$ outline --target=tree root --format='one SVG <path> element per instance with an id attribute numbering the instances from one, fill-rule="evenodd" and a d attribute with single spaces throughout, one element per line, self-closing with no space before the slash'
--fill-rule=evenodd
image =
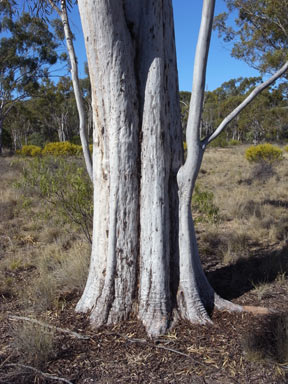
<path id="1" fill-rule="evenodd" d="M 277 311 L 265 307 L 249 306 L 244 306 L 242 307 L 244 312 L 251 313 L 254 315 L 266 315 L 276 313 Z"/>
<path id="2" fill-rule="evenodd" d="M 214 298 L 214 302 L 215 308 L 221 311 L 226 310 L 226 311 L 235 312 L 241 312 L 243 311 L 243 307 L 239 305 L 233 303 L 233 302 L 226 300 L 215 294 Z"/>
<path id="3" fill-rule="evenodd" d="M 271 314 L 277 312 L 275 310 L 264 307 L 252 306 L 241 306 L 233 303 L 224 299 L 223 299 L 217 295 L 215 295 L 215 308 L 221 311 L 238 312 L 242 312 L 251 313 L 254 315 L 266 315 Z"/>

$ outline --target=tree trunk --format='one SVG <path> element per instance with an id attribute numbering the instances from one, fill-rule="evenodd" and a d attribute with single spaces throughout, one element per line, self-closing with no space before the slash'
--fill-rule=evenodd
<path id="1" fill-rule="evenodd" d="M 183 165 L 183 156 L 173 19 L 171 0 L 154 1 L 116 0 L 78 0 L 86 47 L 91 85 L 94 128 L 93 133 L 93 155 L 94 215 L 91 263 L 86 287 L 76 309 L 85 312 L 91 310 L 91 321 L 94 326 L 113 323 L 127 318 L 132 311 L 136 312 L 151 337 L 165 333 L 171 323 L 175 307 L 181 317 L 193 322 L 204 323 L 210 321 L 208 314 L 213 308 L 242 311 L 242 307 L 226 301 L 217 296 L 207 280 L 200 262 L 191 210 L 191 198 L 206 146 L 221 133 L 225 126 L 260 92 L 287 69 L 288 63 L 271 78 L 257 88 L 232 112 L 226 117 L 213 134 L 201 141 L 200 128 L 205 82 L 205 76 L 214 10 L 215 0 L 204 0 L 201 24 L 194 64 L 193 87 L 187 129 L 187 159 Z"/>
<path id="2" fill-rule="evenodd" d="M 51 6 L 58 14 L 61 19 L 63 26 L 71 67 L 71 75 L 73 87 L 79 118 L 79 131 L 82 148 L 87 172 L 91 180 L 93 179 L 92 172 L 92 168 L 93 168 L 90 150 L 89 149 L 88 136 L 87 132 L 86 119 L 84 104 L 79 81 L 78 72 L 78 66 L 75 52 L 73 42 L 73 38 L 69 23 L 67 12 L 67 7 L 66 0 L 61 0 L 60 5 L 60 9 L 56 4 L 55 0 L 48 0 Z"/>
<path id="3" fill-rule="evenodd" d="M 91 317 L 92 323 L 97 326 L 127 318 L 138 298 L 137 311 L 149 334 L 154 335 L 166 332 L 171 320 L 171 311 L 175 304 L 178 276 L 178 203 L 176 175 L 182 160 L 182 144 L 172 10 L 170 0 L 155 4 L 149 1 L 139 2 L 130 1 L 82 0 L 79 5 L 86 45 L 91 83 L 94 127 L 93 175 L 94 191 L 94 220 L 92 253 L 89 276 L 84 293 L 77 306 L 78 311 L 92 310 Z"/>

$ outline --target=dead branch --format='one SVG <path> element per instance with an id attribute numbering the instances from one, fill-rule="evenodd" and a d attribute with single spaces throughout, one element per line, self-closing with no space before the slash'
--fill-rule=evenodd
<path id="1" fill-rule="evenodd" d="M 26 317 L 20 316 L 10 315 L 9 318 L 10 320 L 15 321 L 24 321 L 31 322 L 31 323 L 39 325 L 43 327 L 58 331 L 58 332 L 65 333 L 71 336 L 82 340 L 86 340 L 90 339 L 90 336 L 86 335 L 82 335 L 76 332 L 72 331 L 68 329 L 65 329 L 48 324 L 38 320 Z"/>
<path id="2" fill-rule="evenodd" d="M 21 364 L 11 364 L 13 363 L 5 365 L 8 367 L 21 367 L 19 368 L 30 370 L 44 377 L 45 378 L 52 380 L 60 381 L 69 384 L 73 384 L 72 382 L 64 378 L 59 377 L 54 375 L 54 374 L 45 373 L 31 366 L 29 366 Z"/>

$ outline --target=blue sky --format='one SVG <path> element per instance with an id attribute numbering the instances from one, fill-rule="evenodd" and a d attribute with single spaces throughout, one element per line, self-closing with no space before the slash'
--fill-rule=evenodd
<path id="1" fill-rule="evenodd" d="M 202 4 L 202 0 L 173 0 L 177 56 L 179 80 L 179 86 L 180 90 L 191 91 L 193 70 L 194 55 L 200 23 Z M 217 32 L 213 32 L 209 56 L 206 80 L 206 90 L 213 90 L 218 87 L 224 82 L 234 78 L 242 77 L 259 76 L 259 73 L 251 68 L 242 61 L 231 58 L 230 53 L 231 45 L 225 43 L 217 37 Z M 76 37 L 76 50 L 80 66 L 80 76 L 84 76 L 82 63 L 86 60 L 85 55 L 85 51 L 79 17 L 77 8 L 73 12 L 72 24 L 71 26 Z M 216 5 L 215 16 L 226 9 L 224 0 L 216 0 Z"/>

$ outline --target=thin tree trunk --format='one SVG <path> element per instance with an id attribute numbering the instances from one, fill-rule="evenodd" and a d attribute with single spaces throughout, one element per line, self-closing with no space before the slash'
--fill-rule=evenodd
<path id="1" fill-rule="evenodd" d="M 81 91 L 78 74 L 78 68 L 76 56 L 73 43 L 73 39 L 69 23 L 67 12 L 66 0 L 61 0 L 61 9 L 58 8 L 53 0 L 48 0 L 53 8 L 58 14 L 61 19 L 64 28 L 64 32 L 71 66 L 71 73 L 72 81 L 76 102 L 79 118 L 79 130 L 82 147 L 87 171 L 89 176 L 92 182 L 93 177 L 92 172 L 92 160 L 91 155 L 89 150 L 88 137 L 86 123 L 86 117 L 82 94 L 81 95 Z"/>
<path id="2" fill-rule="evenodd" d="M 216 304 L 217 307 L 230 307 L 228 309 L 241 310 L 241 306 L 236 306 L 221 299 L 215 294 L 206 277 L 201 265 L 195 233 L 191 210 L 191 206 L 192 194 L 202 161 L 205 148 L 200 141 L 200 126 L 204 96 L 206 68 L 210 42 L 215 3 L 215 0 L 203 0 L 203 6 L 201 24 L 196 51 L 194 67 L 193 84 L 186 135 L 187 147 L 187 157 L 185 163 L 179 171 L 177 176 L 179 189 L 179 236 L 180 266 L 180 277 L 179 288 L 177 298 L 180 314 L 184 318 L 190 321 L 203 323 L 210 322 L 208 314 Z"/>

